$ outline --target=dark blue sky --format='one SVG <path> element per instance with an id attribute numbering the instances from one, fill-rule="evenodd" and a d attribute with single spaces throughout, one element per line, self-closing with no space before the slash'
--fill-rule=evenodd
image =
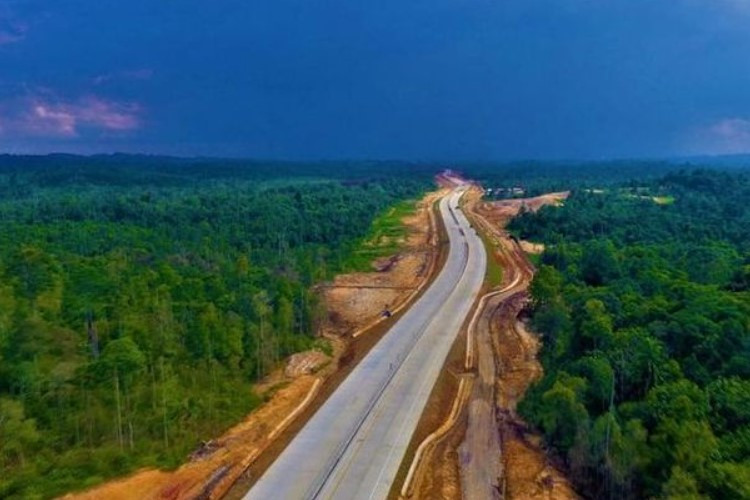
<path id="1" fill-rule="evenodd" d="M 340 158 L 392 158 L 430 160 L 486 160 L 520 158 L 592 158 L 750 152 L 750 0 L 87 0 L 0 0 L 0 152 L 128 152 L 299 159 Z"/>

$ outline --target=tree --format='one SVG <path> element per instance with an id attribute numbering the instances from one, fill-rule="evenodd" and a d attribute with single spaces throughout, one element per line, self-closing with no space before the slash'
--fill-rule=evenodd
<path id="1" fill-rule="evenodd" d="M 282 295 L 278 300 L 275 312 L 275 323 L 278 334 L 281 338 L 283 353 L 293 352 L 293 340 L 292 338 L 294 326 L 294 307 L 291 301 L 286 296 Z"/>
<path id="2" fill-rule="evenodd" d="M 243 340 L 243 334 L 244 326 L 242 318 L 237 314 L 229 312 L 225 320 L 225 335 L 224 333 L 225 346 L 224 350 L 227 365 L 233 369 L 238 369 L 240 360 L 244 357 Z"/>
<path id="3" fill-rule="evenodd" d="M 615 332 L 613 345 L 607 354 L 616 372 L 618 386 L 621 392 L 621 399 L 641 398 L 645 396 L 650 388 L 658 382 L 663 381 L 668 366 L 667 357 L 663 343 L 641 328 L 629 328 Z"/>
<path id="4" fill-rule="evenodd" d="M 587 356 L 582 358 L 573 365 L 575 373 L 584 377 L 587 381 L 587 390 L 586 392 L 588 401 L 587 408 L 593 408 L 598 413 L 611 409 L 615 396 L 615 375 L 613 370 L 607 359 L 603 357 L 593 356 Z"/>
<path id="5" fill-rule="evenodd" d="M 710 464 L 718 458 L 718 443 L 707 422 L 690 420 L 682 421 L 674 420 L 670 418 L 659 423 L 652 435 L 651 440 L 653 455 L 652 466 L 658 468 L 659 473 L 663 473 L 670 467 L 676 466 L 694 477 L 699 484 L 705 483 L 710 474 Z"/>
<path id="6" fill-rule="evenodd" d="M 561 373 L 552 387 L 542 395 L 539 416 L 541 425 L 548 440 L 554 443 L 565 452 L 572 447 L 579 427 L 587 425 L 588 419 L 588 413 L 585 407 L 579 400 L 586 389 L 586 382 L 583 378 L 574 377 Z"/>
<path id="7" fill-rule="evenodd" d="M 685 379 L 678 380 L 680 381 L 660 385 L 652 389 L 646 397 L 646 403 L 652 422 L 656 422 L 668 420 L 690 420 L 699 421 L 705 419 L 708 415 L 708 400 L 703 391 L 695 384 Z"/>
<path id="8" fill-rule="evenodd" d="M 211 354 L 211 339 L 212 313 L 206 309 L 200 313 L 196 322 L 187 329 L 186 334 L 186 346 L 189 352 L 194 358 L 204 360 L 208 359 Z"/>
<path id="9" fill-rule="evenodd" d="M 551 266 L 541 265 L 534 277 L 529 289 L 534 307 L 539 308 L 550 304 L 558 300 L 562 284 L 562 278 L 557 270 Z"/>
<path id="10" fill-rule="evenodd" d="M 614 244 L 609 240 L 604 241 L 594 240 L 585 244 L 583 258 L 581 265 L 581 276 L 586 283 L 592 286 L 600 286 L 616 278 L 619 274 L 619 265 L 617 261 Z"/>
<path id="11" fill-rule="evenodd" d="M 36 298 L 39 294 L 53 286 L 59 269 L 57 264 L 53 258 L 37 246 L 22 245 L 15 253 L 8 262 L 7 271 L 14 279 L 21 295 L 28 299 Z"/>
<path id="12" fill-rule="evenodd" d="M 0 374 L 2 374 L 3 356 L 9 340 L 16 310 L 16 301 L 12 287 L 5 285 L 0 285 Z"/>
<path id="13" fill-rule="evenodd" d="M 750 466 L 747 462 L 739 463 L 726 462 L 713 465 L 709 479 L 710 487 L 713 498 L 750 498 Z"/>
<path id="14" fill-rule="evenodd" d="M 268 296 L 264 290 L 254 295 L 252 302 L 254 315 L 258 321 L 257 329 L 256 352 L 256 364 L 258 371 L 258 378 L 265 374 L 267 369 L 276 361 L 276 351 L 270 321 L 271 309 Z"/>
<path id="15" fill-rule="evenodd" d="M 32 419 L 26 417 L 23 403 L 5 398 L 0 398 L 0 463 L 5 467 L 10 465 L 16 460 L 23 466 L 26 462 L 26 456 L 40 440 L 40 435 L 36 427 L 36 422 Z"/>
<path id="16" fill-rule="evenodd" d="M 122 413 L 121 386 L 126 392 L 133 375 L 145 365 L 145 358 L 135 343 L 128 337 L 110 341 L 105 347 L 100 359 L 97 363 L 103 372 L 111 374 L 116 408 L 116 432 L 120 448 L 124 448 L 123 417 Z M 128 426 L 131 449 L 133 446 L 133 431 L 132 422 L 128 421 Z"/>
<path id="17" fill-rule="evenodd" d="M 709 498 L 699 492 L 697 481 L 687 472 L 682 469 L 678 466 L 673 466 L 669 479 L 664 485 L 662 489 L 662 497 L 666 500 L 703 500 Z"/>
<path id="18" fill-rule="evenodd" d="M 606 307 L 602 301 L 597 299 L 590 299 L 585 302 L 583 318 L 581 324 L 580 331 L 582 336 L 592 342 L 594 349 L 607 347 L 612 343 L 613 337 L 613 331 L 612 318 L 607 312 Z"/>

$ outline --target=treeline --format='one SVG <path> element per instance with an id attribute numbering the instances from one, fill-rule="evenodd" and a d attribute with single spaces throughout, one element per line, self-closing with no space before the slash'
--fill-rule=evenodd
<path id="1" fill-rule="evenodd" d="M 292 178 L 325 179 L 339 179 L 349 183 L 398 178 L 431 177 L 441 168 L 433 164 L 390 161 L 323 161 L 313 162 L 257 161 L 241 159 L 193 158 L 122 154 L 83 156 L 64 154 L 53 154 L 44 156 L 0 155 L 0 195 L 17 196 L 30 193 L 33 187 L 58 187 L 78 185 L 119 186 L 190 187 L 210 182 L 263 181 Z"/>
<path id="2" fill-rule="evenodd" d="M 530 390 L 518 411 L 543 432 L 547 443 L 565 460 L 579 491 L 590 498 L 750 498 L 750 205 L 750 180 L 746 175 L 699 170 L 669 174 L 656 180 L 626 183 L 600 190 L 576 189 L 562 208 L 545 207 L 536 214 L 526 213 L 514 221 L 510 229 L 517 235 L 547 244 L 531 288 L 534 327 L 543 335 L 544 378 Z"/>
<path id="3" fill-rule="evenodd" d="M 713 171 L 735 171 L 750 167 L 750 158 L 743 161 L 739 158 L 731 163 L 728 156 L 723 162 L 705 164 L 706 159 L 645 161 L 641 160 L 617 160 L 581 162 L 577 161 L 520 161 L 500 163 L 478 163 L 462 165 L 458 169 L 466 172 L 470 178 L 480 181 L 485 188 L 521 188 L 524 192 L 501 191 L 493 193 L 492 198 L 502 198 L 536 196 L 544 193 L 567 190 L 574 186 L 580 189 L 599 189 L 609 186 L 619 185 L 635 179 L 640 183 L 655 180 L 681 168 L 693 170 L 699 167 Z"/>
<path id="4" fill-rule="evenodd" d="M 313 347 L 327 348 L 314 336 L 322 308 L 310 286 L 339 272 L 377 215 L 403 199 L 416 197 L 431 186 L 431 175 L 378 172 L 374 175 L 355 175 L 350 183 L 347 169 L 331 166 L 327 178 L 311 180 L 305 167 L 284 177 L 254 172 L 235 176 L 199 169 L 181 171 L 175 166 L 117 167 L 118 183 L 93 182 L 114 175 L 110 167 L 87 163 L 82 166 L 0 174 L 5 195 L 0 202 L 0 465 L 0 497 L 48 497 L 93 484 L 145 465 L 175 466 L 202 440 L 211 438 L 260 403 L 250 387 L 288 354 Z M 181 182 L 161 182 L 178 174 Z"/>

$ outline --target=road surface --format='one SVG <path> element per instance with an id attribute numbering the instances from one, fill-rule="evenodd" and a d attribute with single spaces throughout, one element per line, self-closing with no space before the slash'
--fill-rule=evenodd
<path id="1" fill-rule="evenodd" d="M 455 208 L 466 187 L 461 185 L 440 201 L 440 211 L 448 233 L 450 245 L 446 263 L 433 283 L 357 366 L 303 428 L 244 498 L 261 500 L 282 499 L 382 499 L 386 498 L 425 405 L 451 347 L 481 288 L 486 268 L 486 254 L 482 243 L 461 211 Z"/>

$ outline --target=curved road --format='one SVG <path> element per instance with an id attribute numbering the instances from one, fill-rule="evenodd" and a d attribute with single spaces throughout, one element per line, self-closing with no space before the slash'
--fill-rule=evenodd
<path id="1" fill-rule="evenodd" d="M 482 243 L 460 210 L 454 210 L 465 189 L 462 185 L 440 200 L 440 211 L 448 233 L 450 245 L 447 261 L 434 282 L 366 356 L 309 421 L 244 498 L 249 499 L 378 499 L 386 498 L 425 405 L 451 347 L 481 288 L 486 268 L 486 254 Z"/>

